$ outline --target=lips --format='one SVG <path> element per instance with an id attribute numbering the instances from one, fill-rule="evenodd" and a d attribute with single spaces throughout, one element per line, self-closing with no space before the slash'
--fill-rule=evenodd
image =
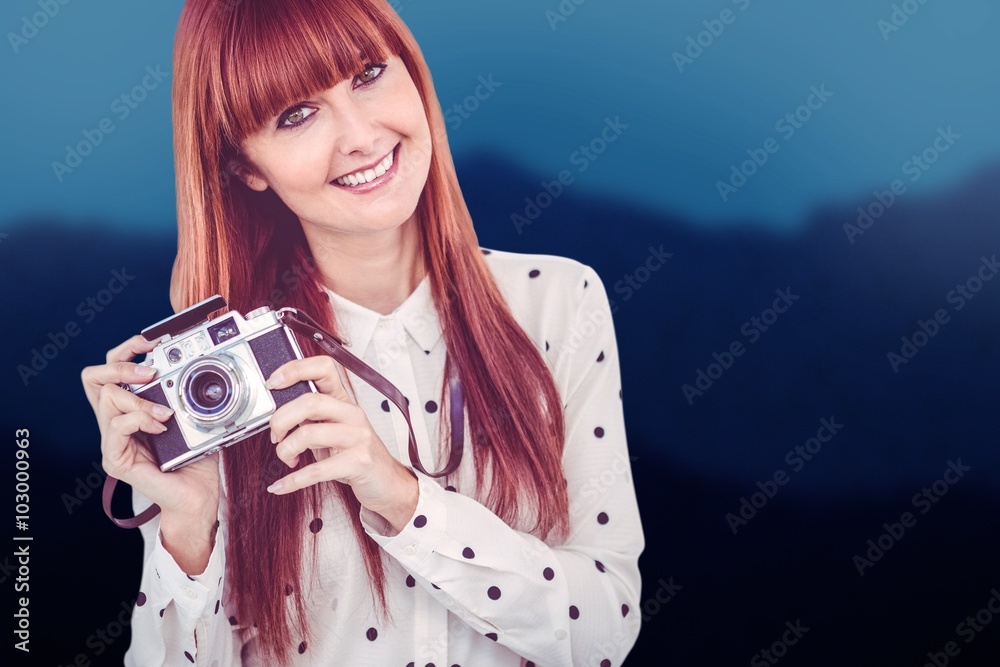
<path id="1" fill-rule="evenodd" d="M 383 176 L 386 172 L 390 170 L 395 160 L 395 152 L 396 146 L 389 153 L 379 160 L 371 164 L 347 173 L 331 181 L 331 184 L 336 184 L 345 187 L 355 187 L 372 182 Z"/>

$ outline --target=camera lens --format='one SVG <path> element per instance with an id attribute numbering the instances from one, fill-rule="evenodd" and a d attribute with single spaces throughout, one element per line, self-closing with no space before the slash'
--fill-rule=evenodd
<path id="1" fill-rule="evenodd" d="M 179 384 L 179 392 L 181 400 L 191 417 L 201 422 L 216 423 L 233 417 L 234 413 L 239 412 L 244 399 L 240 384 L 240 374 L 236 367 L 220 357 L 203 357 L 187 367 L 182 374 Z"/>
<path id="2" fill-rule="evenodd" d="M 223 409 L 226 399 L 232 395 L 232 388 L 227 378 L 214 369 L 207 368 L 193 375 L 186 390 L 191 403 L 197 410 L 206 414 L 214 414 Z"/>

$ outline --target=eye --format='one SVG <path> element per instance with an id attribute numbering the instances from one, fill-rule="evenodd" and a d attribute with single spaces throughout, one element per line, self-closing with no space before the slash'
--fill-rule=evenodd
<path id="1" fill-rule="evenodd" d="M 361 82 L 354 86 L 355 88 L 369 85 L 379 78 L 383 74 L 387 67 L 385 63 L 370 63 L 365 65 L 363 72 L 355 77 L 355 80 Z"/>
<path id="2" fill-rule="evenodd" d="M 304 123 L 312 114 L 304 114 L 307 110 L 315 112 L 315 109 L 300 105 L 291 108 L 282 113 L 278 121 L 278 129 L 286 129 L 298 127 Z M 286 121 L 293 121 L 287 124 Z"/>
<path id="3" fill-rule="evenodd" d="M 288 109 L 280 115 L 277 124 L 277 129 L 293 129 L 301 126 L 313 115 L 316 110 L 303 105 L 298 105 Z M 364 66 L 363 72 L 355 76 L 355 84 L 353 88 L 365 87 L 373 83 L 380 78 L 387 68 L 387 63 L 369 63 Z M 305 113 L 309 110 L 313 113 Z"/>

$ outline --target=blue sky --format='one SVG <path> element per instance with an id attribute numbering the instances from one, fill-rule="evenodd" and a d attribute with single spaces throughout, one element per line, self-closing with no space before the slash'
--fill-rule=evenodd
<path id="1" fill-rule="evenodd" d="M 725 0 L 665 3 L 591 0 L 577 6 L 568 0 L 463 2 L 452 0 L 393 0 L 425 51 L 442 105 L 448 110 L 474 93 L 482 76 L 500 84 L 466 117 L 449 122 L 449 138 L 458 163 L 469 153 L 487 149 L 511 157 L 543 178 L 554 179 L 562 169 L 574 170 L 577 192 L 627 200 L 707 226 L 760 226 L 790 231 L 807 222 L 810 212 L 825 205 L 855 206 L 897 178 L 906 179 L 909 191 L 931 192 L 954 185 L 983 165 L 1000 159 L 1000 19 L 996 5 L 982 0 L 810 3 Z M 182 2 L 69 2 L 44 22 L 36 16 L 48 2 L 5 2 L 0 18 L 6 41 L 0 63 L 8 99 L 0 111 L 8 158 L 3 164 L 4 202 L 0 224 L 8 226 L 27 216 L 58 216 L 81 225 L 105 220 L 122 225 L 172 229 L 175 218 L 169 75 L 154 86 L 148 68 L 169 72 L 173 37 Z M 940 128 L 960 136 L 915 182 L 905 175 L 904 163 L 932 146 Z M 609 117 L 628 127 L 580 172 L 580 148 L 598 138 Z M 719 184 L 752 155 L 759 156 L 769 138 L 773 150 L 736 191 L 720 194 Z M 51 163 L 66 160 L 66 146 L 85 140 L 87 133 L 102 140 L 71 172 L 56 173 Z M 121 98 L 146 78 L 148 89 L 125 117 Z M 813 89 L 831 93 L 816 109 L 804 110 Z M 798 112 L 802 121 L 790 136 L 785 115 Z M 115 126 L 111 132 L 99 132 L 103 118 Z"/>

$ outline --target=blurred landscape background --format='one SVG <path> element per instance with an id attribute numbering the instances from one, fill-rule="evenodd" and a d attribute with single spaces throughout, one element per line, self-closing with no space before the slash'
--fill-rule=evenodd
<path id="1" fill-rule="evenodd" d="M 449 125 L 449 141 L 482 247 L 573 257 L 596 268 L 613 303 L 632 465 L 644 526 L 642 631 L 625 665 L 1000 665 L 1000 622 L 986 605 L 999 589 L 997 408 L 1000 223 L 1000 8 L 995 2 L 847 2 L 821 7 L 784 2 L 643 3 L 394 1 L 425 51 Z M 0 13 L 10 50 L 0 60 L 6 91 L 0 250 L 5 431 L 31 430 L 31 654 L 11 651 L 16 665 L 120 664 L 130 634 L 98 639 L 134 600 L 141 570 L 141 536 L 113 526 L 101 511 L 99 434 L 78 376 L 124 338 L 171 313 L 166 293 L 176 242 L 169 79 L 172 39 L 182 2 L 146 6 L 111 0 L 98 6 L 68 2 L 40 24 L 45 2 L 9 2 Z M 15 608 L 16 559 L 0 551 L 0 589 Z M 56 340 L 65 343 L 37 374 L 24 374 L 35 353 Z M 787 625 L 809 628 L 794 645 L 780 647 Z M 127 285 L 104 304 L 99 299 L 116 273 Z M 83 142 L 95 144 L 70 172 L 68 154 Z M 573 177 L 556 197 L 543 197 L 562 171 Z M 672 254 L 661 266 L 646 263 L 654 250 Z M 118 514 L 128 513 L 128 493 L 119 489 Z"/>

